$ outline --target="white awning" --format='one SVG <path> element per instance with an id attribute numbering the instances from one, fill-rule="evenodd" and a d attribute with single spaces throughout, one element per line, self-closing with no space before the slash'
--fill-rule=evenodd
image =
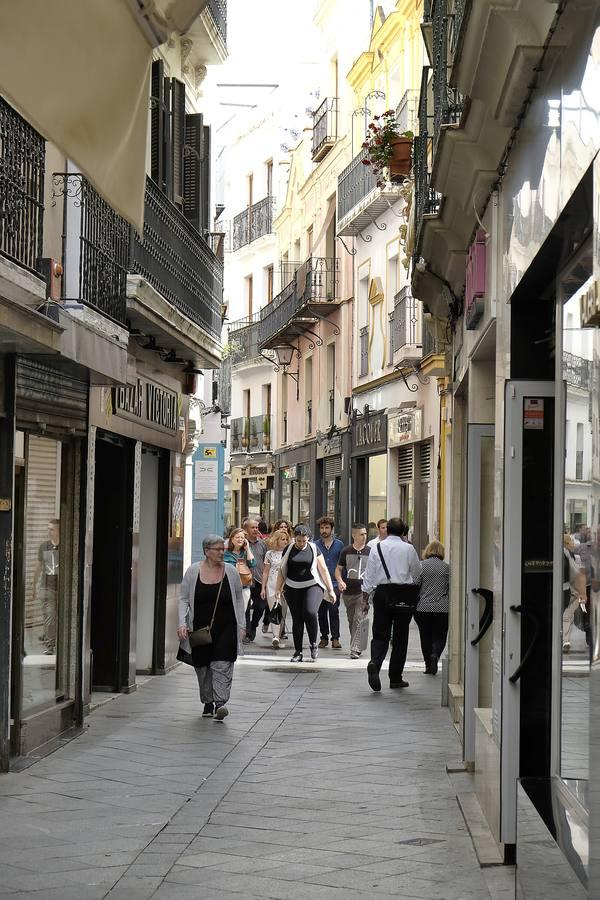
<path id="1" fill-rule="evenodd" d="M 109 204 L 142 232 L 147 132 L 149 118 L 149 81 L 153 47 L 165 40 L 169 33 L 186 29 L 206 4 L 205 0 L 74 0 L 15 0 L 0 3 L 0 93 L 44 136 L 74 162 Z"/>

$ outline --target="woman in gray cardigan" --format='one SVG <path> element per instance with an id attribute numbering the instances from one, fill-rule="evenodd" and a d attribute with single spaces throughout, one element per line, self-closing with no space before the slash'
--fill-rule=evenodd
<path id="1" fill-rule="evenodd" d="M 217 535 L 208 535 L 203 540 L 204 560 L 189 567 L 182 581 L 179 598 L 179 623 L 177 632 L 182 653 L 191 655 L 198 680 L 201 700 L 204 705 L 203 717 L 212 717 L 221 722 L 228 714 L 227 703 L 230 696 L 234 665 L 238 652 L 242 652 L 241 642 L 245 634 L 245 609 L 240 578 L 234 566 L 224 562 L 224 540 Z M 188 636 L 190 632 L 202 628 L 211 624 L 212 642 L 201 646 L 191 647 Z"/>

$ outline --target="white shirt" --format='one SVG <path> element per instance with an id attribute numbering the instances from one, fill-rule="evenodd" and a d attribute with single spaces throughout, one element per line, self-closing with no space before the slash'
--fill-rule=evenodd
<path id="1" fill-rule="evenodd" d="M 390 580 L 394 583 L 418 583 L 421 577 L 421 564 L 414 547 L 395 535 L 389 535 L 386 539 L 380 542 L 381 550 L 390 574 Z M 363 580 L 362 591 L 369 594 L 378 584 L 387 583 L 387 577 L 383 568 L 377 549 L 373 549 L 369 556 Z"/>
<path id="2" fill-rule="evenodd" d="M 379 536 L 377 536 L 369 541 L 366 545 L 370 548 L 374 548 L 380 541 L 381 540 Z"/>

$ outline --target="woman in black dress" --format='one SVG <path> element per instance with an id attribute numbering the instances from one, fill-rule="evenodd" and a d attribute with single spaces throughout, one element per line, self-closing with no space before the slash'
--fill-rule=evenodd
<path id="1" fill-rule="evenodd" d="M 223 561 L 224 540 L 217 535 L 209 535 L 203 539 L 204 560 L 189 567 L 183 578 L 179 600 L 179 620 L 178 635 L 182 650 L 191 654 L 198 680 L 201 700 L 204 705 L 203 717 L 214 717 L 221 722 L 228 714 L 227 703 L 230 696 L 234 665 L 245 631 L 245 613 L 241 582 L 235 567 Z M 211 625 L 212 643 L 191 648 L 188 637 L 189 632 Z"/>

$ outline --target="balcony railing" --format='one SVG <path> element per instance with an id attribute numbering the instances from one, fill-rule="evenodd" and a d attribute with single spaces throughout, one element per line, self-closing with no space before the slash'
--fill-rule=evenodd
<path id="1" fill-rule="evenodd" d="M 203 238 L 177 208 L 168 200 L 151 179 L 146 181 L 144 232 L 143 241 L 136 232 L 132 242 L 131 272 L 141 274 L 159 293 L 190 320 L 204 329 L 213 337 L 219 339 L 221 331 L 221 312 L 223 281 L 223 265 Z"/>
<path id="2" fill-rule="evenodd" d="M 265 235 L 272 233 L 274 198 L 269 195 L 235 216 L 233 220 L 233 251 L 237 250 Z"/>
<path id="3" fill-rule="evenodd" d="M 368 349 L 369 331 L 368 326 L 365 326 L 360 329 L 359 336 L 359 343 L 360 363 L 359 376 L 362 377 L 368 375 Z"/>
<path id="4" fill-rule="evenodd" d="M 270 414 L 261 414 L 249 417 L 239 417 L 231 420 L 231 429 L 230 448 L 232 454 L 247 453 L 253 454 L 271 451 L 271 432 L 272 418 Z"/>
<path id="5" fill-rule="evenodd" d="M 225 44 L 227 41 L 227 4 L 226 0 L 208 0 L 207 5 L 217 28 Z"/>
<path id="6" fill-rule="evenodd" d="M 259 331 L 260 313 L 257 313 L 252 316 L 234 321 L 229 328 L 229 334 L 230 354 L 233 366 L 254 360 L 260 357 L 259 342 Z"/>
<path id="7" fill-rule="evenodd" d="M 422 358 L 424 359 L 429 356 L 443 354 L 446 352 L 446 344 L 434 338 L 428 328 L 424 326 L 423 328 L 422 345 Z"/>
<path id="8" fill-rule="evenodd" d="M 580 357 L 569 352 L 563 351 L 563 378 L 569 384 L 576 387 L 589 388 L 591 381 L 591 364 L 590 360 Z"/>
<path id="9" fill-rule="evenodd" d="M 371 192 L 376 188 L 377 179 L 372 170 L 371 166 L 364 165 L 363 161 L 367 156 L 368 151 L 364 148 L 342 172 L 338 179 L 337 206 L 337 217 L 339 222 Z"/>
<path id="10" fill-rule="evenodd" d="M 43 249 L 43 235 L 45 147 L 45 139 L 0 96 L 0 253 L 30 270 L 37 272 Z"/>
<path id="11" fill-rule="evenodd" d="M 449 46 L 449 31 L 448 0 L 434 0 L 432 14 L 433 66 L 433 91 L 434 111 L 433 130 L 434 144 L 438 141 L 442 126 L 460 123 L 463 107 L 463 99 L 458 90 L 450 85 L 448 76 L 449 66 L 449 49 L 451 57 L 451 50 Z"/>
<path id="12" fill-rule="evenodd" d="M 401 132 L 410 131 L 415 132 L 417 123 L 418 103 L 419 98 L 417 89 L 407 89 L 403 95 L 396 109 L 396 120 Z"/>
<path id="13" fill-rule="evenodd" d="M 299 333 L 312 326 L 315 316 L 311 314 L 311 306 L 319 306 L 319 315 L 326 315 L 336 309 L 338 268 L 337 259 L 310 257 L 306 262 L 296 268 L 290 281 L 274 299 L 272 303 L 263 308 L 260 313 L 259 336 L 259 343 L 262 348 L 272 340 L 279 339 L 288 327 Z"/>
<path id="14" fill-rule="evenodd" d="M 338 124 L 337 120 L 338 112 L 338 98 L 326 98 L 313 115 L 312 159 L 316 162 L 320 161 L 329 151 L 337 139 L 337 132 Z"/>
<path id="15" fill-rule="evenodd" d="M 395 332 L 394 349 L 398 350 L 407 345 L 415 345 L 419 342 L 419 318 L 418 313 L 417 300 L 411 296 L 409 287 L 404 287 L 401 291 L 396 294 L 394 300 L 394 328 Z"/>
<path id="16" fill-rule="evenodd" d="M 467 0 L 453 0 L 453 4 L 452 15 L 450 25 L 450 48 L 453 55 L 456 53 L 461 36 L 462 25 L 465 20 L 465 15 L 467 4 Z"/>

